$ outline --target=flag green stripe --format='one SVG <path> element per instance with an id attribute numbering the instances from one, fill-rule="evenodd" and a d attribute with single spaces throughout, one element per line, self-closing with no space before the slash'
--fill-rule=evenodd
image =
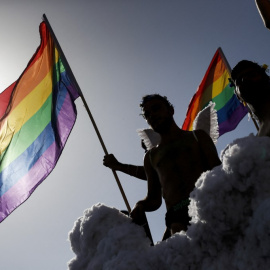
<path id="1" fill-rule="evenodd" d="M 220 94 L 211 100 L 216 104 L 215 106 L 215 110 L 219 110 L 223 107 L 224 107 L 234 94 L 234 89 L 230 87 L 229 83 Z"/>
<path id="2" fill-rule="evenodd" d="M 8 148 L 4 151 L 0 157 L 0 160 L 2 160 L 0 167 L 0 172 L 5 168 L 20 155 L 31 145 L 48 124 L 51 120 L 52 95 L 50 94 L 49 96 L 42 106 L 22 127 L 13 137 L 11 142 Z"/>
<path id="3" fill-rule="evenodd" d="M 65 72 L 65 68 L 60 58 L 58 58 L 58 62 L 56 64 L 55 62 L 54 70 L 54 74 L 56 74 L 56 78 L 57 82 L 59 82 L 61 74 L 61 73 Z"/>

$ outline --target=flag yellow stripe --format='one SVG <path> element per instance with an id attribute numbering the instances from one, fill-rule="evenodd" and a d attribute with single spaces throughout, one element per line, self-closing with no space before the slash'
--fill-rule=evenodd
<path id="1" fill-rule="evenodd" d="M 216 97 L 225 89 L 229 82 L 229 80 L 228 80 L 230 76 L 227 70 L 219 78 L 206 88 L 201 97 L 200 102 L 200 110 L 202 109 L 208 104 L 209 100 L 211 100 Z"/>
<path id="2" fill-rule="evenodd" d="M 41 108 L 43 104 L 51 93 L 52 91 L 52 72 L 51 69 L 42 81 L 41 81 L 39 85 L 24 98 L 8 116 L 3 125 L 0 132 L 0 156 L 9 144 L 13 135 L 17 133 L 26 122 Z"/>
<path id="3" fill-rule="evenodd" d="M 228 71 L 226 70 L 218 80 L 213 83 L 212 92 L 212 98 L 214 98 L 220 94 L 229 83 L 229 81 L 230 75 Z"/>

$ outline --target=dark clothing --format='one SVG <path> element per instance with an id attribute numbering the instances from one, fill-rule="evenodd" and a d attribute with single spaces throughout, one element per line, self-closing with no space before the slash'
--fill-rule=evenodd
<path id="1" fill-rule="evenodd" d="M 166 225 L 170 230 L 170 228 L 172 223 L 180 223 L 186 226 L 190 225 L 189 222 L 191 219 L 188 214 L 188 206 L 190 202 L 190 200 L 188 199 L 184 199 L 174 206 L 170 208 L 167 212 L 165 217 Z"/>

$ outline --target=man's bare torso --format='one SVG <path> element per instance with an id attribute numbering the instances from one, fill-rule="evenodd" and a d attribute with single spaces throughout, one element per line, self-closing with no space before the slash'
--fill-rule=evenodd
<path id="1" fill-rule="evenodd" d="M 150 152 L 151 163 L 158 175 L 162 188 L 162 194 L 168 209 L 182 200 L 188 198 L 190 193 L 194 188 L 195 183 L 204 170 L 204 167 L 202 163 L 202 154 L 199 145 L 191 131 L 181 135 L 169 143 L 161 144 Z"/>

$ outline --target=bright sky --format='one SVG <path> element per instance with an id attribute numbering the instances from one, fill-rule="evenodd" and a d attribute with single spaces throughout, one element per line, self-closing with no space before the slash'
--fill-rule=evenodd
<path id="1" fill-rule="evenodd" d="M 0 6 L 0 31 L 1 35 L 0 56 L 0 89 L 3 90 L 19 77 L 38 46 L 40 41 L 38 27 L 45 12 L 87 101 L 108 150 L 123 162 L 142 165 L 143 151 L 140 146 L 140 140 L 136 132 L 137 128 L 146 128 L 147 124 L 140 116 L 139 102 L 144 94 L 158 93 L 165 95 L 175 105 L 175 120 L 181 127 L 190 100 L 202 79 L 217 48 L 221 47 L 231 67 L 243 59 L 253 60 L 261 64 L 270 64 L 269 50 L 270 38 L 269 30 L 265 28 L 257 11 L 254 1 L 240 0 L 215 1 L 211 0 L 199 1 L 161 0 L 79 0 L 75 1 L 51 0 L 44 1 L 22 0 L 2 0 Z M 4 270 L 55 269 L 67 269 L 67 263 L 74 255 L 67 240 L 68 234 L 77 218 L 82 215 L 84 210 L 99 202 L 120 209 L 126 208 L 111 171 L 102 165 L 103 151 L 80 98 L 77 103 L 78 116 L 76 123 L 61 157 L 55 169 L 28 200 L 0 224 L 0 268 Z M 118 175 L 131 207 L 146 195 L 146 183 L 118 172 Z M 233 140 L 255 131 L 254 125 L 246 117 L 234 132 L 224 135 L 218 140 L 217 148 L 219 153 Z M 148 219 L 155 243 L 160 240 L 165 227 L 164 221 L 165 205 L 157 212 L 148 214 Z"/>

